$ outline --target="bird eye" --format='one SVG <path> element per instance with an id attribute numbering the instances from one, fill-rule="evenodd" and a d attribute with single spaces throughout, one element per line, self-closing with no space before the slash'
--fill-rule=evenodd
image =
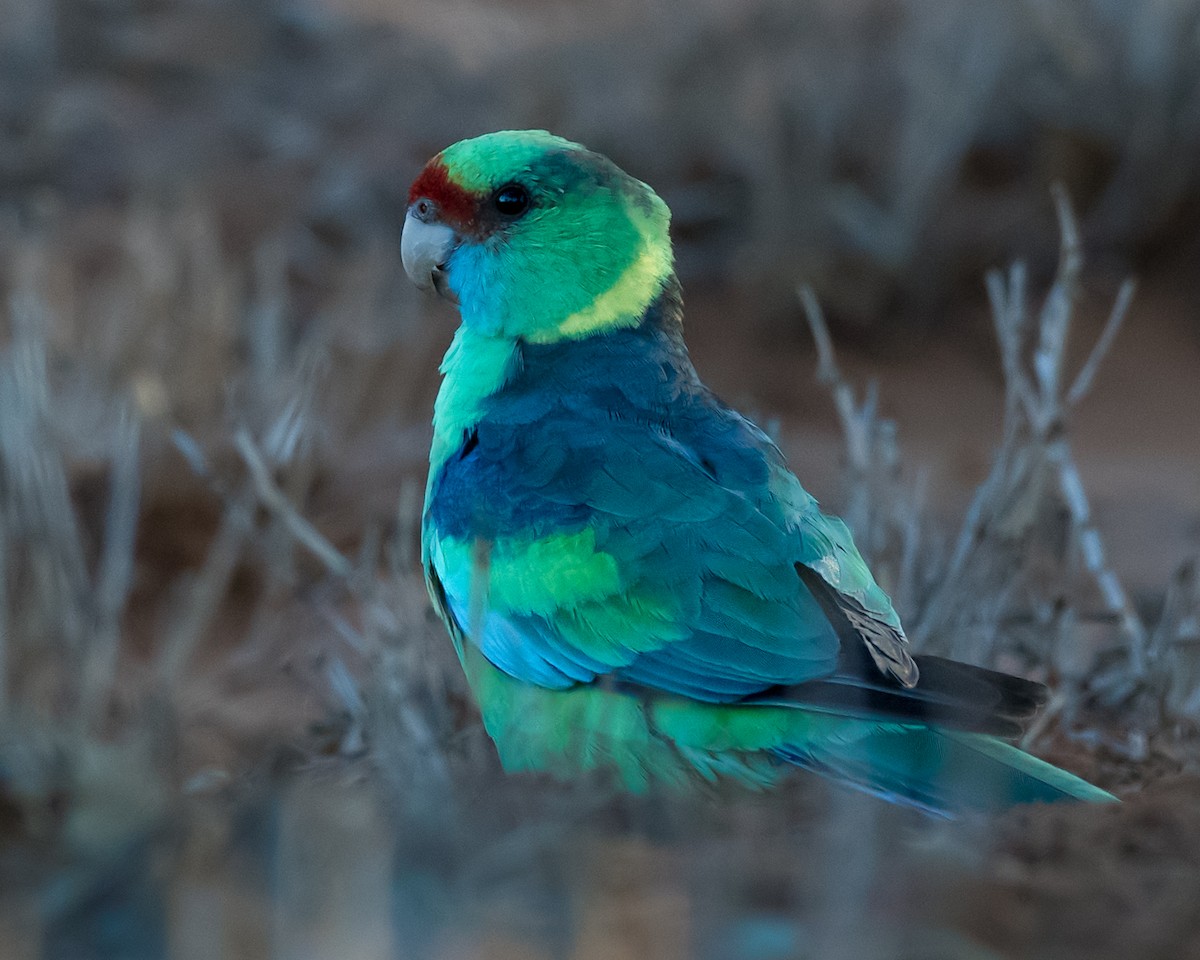
<path id="1" fill-rule="evenodd" d="M 501 213 L 507 216 L 517 216 L 523 213 L 528 207 L 530 203 L 530 197 L 526 189 L 518 184 L 508 184 L 497 191 L 494 200 L 495 207 Z"/>

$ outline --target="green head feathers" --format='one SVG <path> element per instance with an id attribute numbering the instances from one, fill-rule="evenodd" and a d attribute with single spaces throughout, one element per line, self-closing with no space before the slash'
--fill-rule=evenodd
<path id="1" fill-rule="evenodd" d="M 637 323 L 673 271 L 667 207 L 647 185 L 629 176 L 604 156 L 544 131 L 502 131 L 455 143 L 432 159 L 412 186 L 404 241 L 405 267 L 419 284 L 435 287 L 458 300 L 464 326 L 481 335 L 544 342 L 584 337 Z"/>

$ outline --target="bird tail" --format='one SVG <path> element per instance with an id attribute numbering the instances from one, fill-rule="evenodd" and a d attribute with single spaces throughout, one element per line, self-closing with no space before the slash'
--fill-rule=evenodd
<path id="1" fill-rule="evenodd" d="M 1116 802 L 1115 796 L 1000 739 L 989 735 L 942 730 L 934 727 L 872 724 L 860 720 L 848 735 L 806 742 L 802 747 L 777 749 L 781 758 L 887 800 L 923 810 L 930 814 L 952 819 L 968 811 L 996 812 L 1021 803 L 1074 801 L 1095 802 Z"/>

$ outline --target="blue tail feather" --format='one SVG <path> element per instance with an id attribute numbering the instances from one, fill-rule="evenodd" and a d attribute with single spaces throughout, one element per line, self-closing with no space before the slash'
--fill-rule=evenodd
<path id="1" fill-rule="evenodd" d="M 857 736 L 826 739 L 778 749 L 775 754 L 788 762 L 818 772 L 850 786 L 933 815 L 952 818 L 967 812 L 997 812 L 1022 803 L 1049 803 L 1069 801 L 1116 802 L 1112 794 L 992 736 L 951 731 L 930 727 L 864 723 Z"/>

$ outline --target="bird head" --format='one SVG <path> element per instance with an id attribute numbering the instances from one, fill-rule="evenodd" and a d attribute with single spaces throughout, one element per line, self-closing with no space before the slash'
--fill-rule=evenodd
<path id="1" fill-rule="evenodd" d="M 500 131 L 455 143 L 430 160 L 411 187 L 402 240 L 402 257 L 406 273 L 419 286 L 458 302 L 464 324 L 483 334 L 545 342 L 584 337 L 635 324 L 672 274 L 668 208 L 648 186 L 625 173 L 606 157 L 550 133 L 536 131 Z"/>

